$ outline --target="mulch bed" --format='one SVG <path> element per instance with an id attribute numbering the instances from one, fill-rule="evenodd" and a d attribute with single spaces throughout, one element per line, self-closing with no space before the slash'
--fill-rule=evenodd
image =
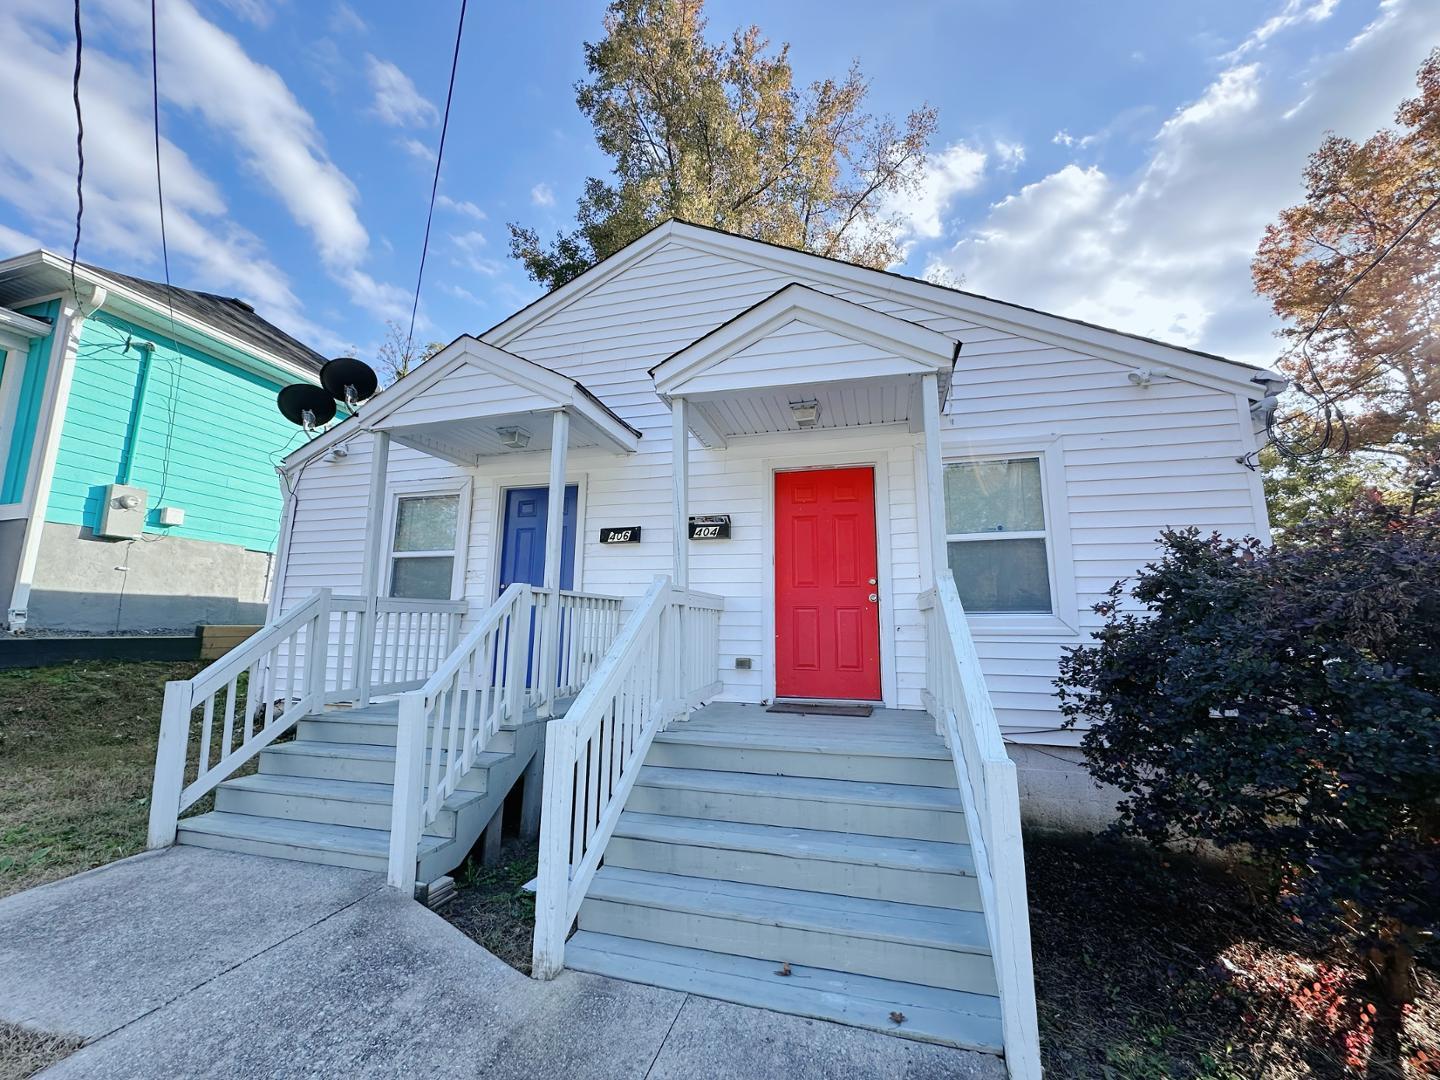
<path id="1" fill-rule="evenodd" d="M 1027 836 L 1026 849 L 1039 1014 L 1046 1076 L 1052 1080 L 1412 1080 L 1440 1076 L 1440 973 L 1422 966 L 1422 999 L 1403 1016 L 1403 1028 L 1391 1042 L 1354 957 L 1329 955 L 1240 875 L 1202 859 L 1182 854 L 1160 854 L 1132 842 L 1100 837 Z M 458 898 L 441 913 L 458 928 L 513 967 L 529 974 L 534 898 L 520 887 L 536 874 L 535 844 L 511 839 L 493 868 L 471 863 L 457 873 Z"/>
<path id="2" fill-rule="evenodd" d="M 1434 966 L 1421 968 L 1422 999 L 1405 1011 L 1398 1033 L 1367 993 L 1363 968 L 1349 955 L 1332 955 L 1264 899 L 1264 890 L 1207 860 L 1181 854 L 1164 854 L 1116 839 L 1027 837 L 1026 852 L 1037 990 L 1046 1075 L 1051 1078 L 1204 1078 L 1214 1080 L 1440 1077 L 1440 979 Z"/>

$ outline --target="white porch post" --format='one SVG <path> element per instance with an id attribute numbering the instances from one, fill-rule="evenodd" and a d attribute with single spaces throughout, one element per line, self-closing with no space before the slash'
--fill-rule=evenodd
<path id="1" fill-rule="evenodd" d="M 360 622 L 356 646 L 356 666 L 358 678 L 358 704 L 363 706 L 369 703 L 373 672 L 378 610 L 377 603 L 382 584 L 383 571 L 382 560 L 386 545 L 384 536 L 386 487 L 390 439 L 388 432 L 376 431 L 372 433 L 371 470 L 368 497 L 361 593 L 366 606 Z"/>
<path id="2" fill-rule="evenodd" d="M 539 716 L 553 716 L 558 672 L 560 617 L 560 591 L 563 550 L 563 514 L 565 497 L 567 457 L 570 417 L 563 409 L 553 413 L 544 571 L 544 587 L 547 593 L 541 639 L 540 671 L 536 673 L 542 693 Z"/>
<path id="3" fill-rule="evenodd" d="M 943 470 L 940 431 L 940 409 L 938 377 L 932 373 L 921 376 L 921 392 L 923 421 L 925 485 L 928 497 L 929 540 L 932 560 L 930 574 L 932 586 L 936 577 L 949 571 L 948 554 L 946 539 Z"/>
<path id="4" fill-rule="evenodd" d="M 689 441 L 687 400 L 681 396 L 671 401 L 672 425 L 673 527 L 673 582 L 676 588 L 688 590 L 688 449 Z"/>
<path id="5" fill-rule="evenodd" d="M 677 396 L 671 401 L 672 421 L 673 534 L 673 587 L 678 590 L 689 590 L 688 494 L 689 486 L 688 459 L 689 437 L 687 399 Z M 690 651 L 687 636 L 689 617 L 685 604 L 681 602 L 670 606 L 668 610 L 674 617 L 674 624 L 666 628 L 673 679 L 673 697 L 676 714 L 684 713 L 690 687 L 685 663 Z"/>

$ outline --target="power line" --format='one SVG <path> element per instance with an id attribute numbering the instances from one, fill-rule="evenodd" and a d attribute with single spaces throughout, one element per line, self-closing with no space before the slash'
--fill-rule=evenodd
<path id="1" fill-rule="evenodd" d="M 167 490 L 175 427 L 178 416 L 180 382 L 184 367 L 175 327 L 173 295 L 168 258 L 168 248 L 161 162 L 160 110 L 158 83 L 158 41 L 156 0 L 150 1 L 152 62 L 152 114 L 154 143 L 155 173 L 166 299 L 170 326 L 171 347 L 175 355 L 175 363 L 171 370 L 170 391 L 167 407 L 168 415 L 164 448 L 161 459 L 161 478 L 155 505 L 162 504 Z"/>
<path id="2" fill-rule="evenodd" d="M 412 309 L 406 342 L 405 353 L 408 358 L 412 344 L 419 298 L 426 260 L 435 204 L 436 200 L 455 82 L 466 10 L 468 0 L 461 0 L 460 11 L 445 105 L 425 229 Z"/>
<path id="3" fill-rule="evenodd" d="M 74 0 L 73 13 L 75 40 L 75 60 L 72 79 L 72 96 L 77 127 L 76 136 L 77 160 L 76 188 L 77 206 L 70 272 L 71 290 L 79 304 L 76 269 L 84 208 L 83 189 L 84 161 L 83 138 L 84 134 L 83 119 L 80 100 L 80 89 L 83 43 L 80 0 Z"/>

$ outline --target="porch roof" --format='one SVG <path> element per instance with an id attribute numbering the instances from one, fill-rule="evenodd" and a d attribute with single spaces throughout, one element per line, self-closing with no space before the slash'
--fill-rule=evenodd
<path id="1" fill-rule="evenodd" d="M 377 398 L 361 416 L 364 428 L 388 432 L 396 442 L 458 464 L 472 466 L 485 457 L 549 450 L 552 426 L 546 417 L 560 410 L 570 415 L 569 448 L 597 447 L 621 454 L 637 450 L 640 433 L 620 418 L 583 385 L 523 358 L 464 335 L 426 362 L 419 371 Z"/>
<path id="2" fill-rule="evenodd" d="M 707 446 L 721 446 L 731 436 L 798 430 L 803 426 L 828 428 L 890 423 L 918 423 L 921 376 L 937 375 L 942 409 L 960 344 L 953 339 L 921 325 L 797 284 L 788 285 L 700 338 L 650 370 L 657 392 L 667 400 L 683 397 L 690 402 L 689 429 Z M 818 416 L 801 426 L 792 407 L 809 401 L 818 405 Z"/>

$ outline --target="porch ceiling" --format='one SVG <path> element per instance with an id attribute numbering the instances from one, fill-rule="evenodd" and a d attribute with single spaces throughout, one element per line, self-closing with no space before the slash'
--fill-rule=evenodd
<path id="1" fill-rule="evenodd" d="M 578 382 L 473 338 L 462 337 L 384 394 L 362 415 L 367 428 L 389 432 L 396 442 L 458 464 L 472 466 L 485 457 L 550 451 L 553 413 L 564 412 L 570 416 L 568 448 L 598 447 L 617 453 L 635 452 L 640 435 Z"/>
<path id="2" fill-rule="evenodd" d="M 959 343 L 929 328 L 793 283 L 701 338 L 651 370 L 657 390 L 665 399 L 683 398 L 693 406 L 688 411 L 691 431 L 707 446 L 721 446 L 731 436 L 894 423 L 920 424 L 922 377 L 936 375 L 941 408 L 947 395 Z M 794 405 L 816 402 L 819 416 L 802 426 L 796 416 Z"/>
<path id="3" fill-rule="evenodd" d="M 435 421 L 409 427 L 389 428 L 392 438 L 398 443 L 453 463 L 470 466 L 482 459 L 507 455 L 521 455 L 550 452 L 552 431 L 551 412 L 516 412 L 481 418 L 465 418 Z M 583 418 L 572 414 L 567 449 L 608 447 L 609 443 L 605 436 Z M 523 449 L 508 446 L 499 432 L 505 429 L 514 429 L 524 433 L 529 439 Z"/>

